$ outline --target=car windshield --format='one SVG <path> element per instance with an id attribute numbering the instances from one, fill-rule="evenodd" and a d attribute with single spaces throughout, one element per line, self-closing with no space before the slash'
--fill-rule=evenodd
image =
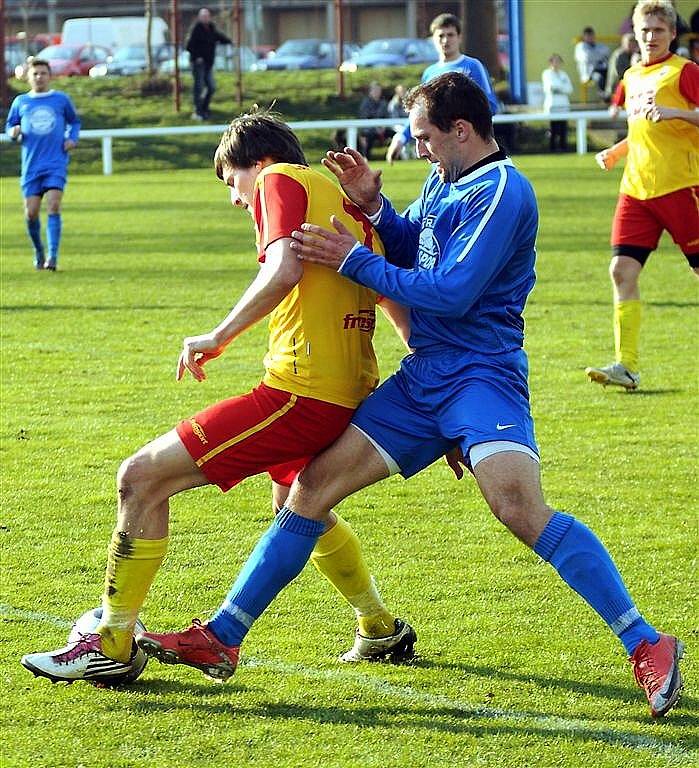
<path id="1" fill-rule="evenodd" d="M 37 58 L 46 59 L 69 59 L 74 57 L 79 49 L 76 47 L 60 45 L 54 45 L 43 49 L 37 56 Z"/>
<path id="2" fill-rule="evenodd" d="M 360 53 L 365 54 L 376 54 L 381 53 L 402 54 L 406 47 L 406 41 L 401 39 L 382 39 L 372 41 L 365 46 Z"/>
<path id="3" fill-rule="evenodd" d="M 313 40 L 291 40 L 282 44 L 276 51 L 276 56 L 302 56 L 315 55 L 318 51 L 319 45 L 317 41 Z"/>
<path id="4" fill-rule="evenodd" d="M 139 60 L 145 60 L 145 46 L 127 46 L 116 50 L 113 57 L 113 61 L 123 61 L 136 59 Z"/>

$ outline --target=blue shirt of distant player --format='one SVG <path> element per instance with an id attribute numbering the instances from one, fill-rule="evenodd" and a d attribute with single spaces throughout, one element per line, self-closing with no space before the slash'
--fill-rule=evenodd
<path id="1" fill-rule="evenodd" d="M 538 224 L 536 199 L 531 186 L 502 151 L 498 151 L 468 170 L 465 176 L 452 183 L 443 183 L 434 169 L 427 179 L 420 197 L 400 216 L 385 198 L 377 229 L 387 249 L 386 258 L 372 253 L 365 246 L 355 246 L 341 266 L 343 275 L 411 308 L 410 346 L 420 355 L 474 352 L 488 355 L 510 352 L 522 348 L 524 328 L 523 312 L 527 297 L 535 282 L 535 241 Z"/>
<path id="2" fill-rule="evenodd" d="M 484 66 L 478 59 L 462 54 L 457 60 L 446 62 L 437 62 L 427 67 L 422 74 L 421 83 L 425 83 L 430 80 L 445 73 L 455 71 L 461 72 L 469 77 L 484 91 L 493 115 L 499 112 L 499 102 L 494 92 L 487 72 Z M 403 144 L 406 144 L 412 140 L 412 135 L 408 124 L 403 128 Z"/>
<path id="3" fill-rule="evenodd" d="M 51 90 L 44 93 L 27 93 L 17 96 L 11 106 L 7 119 L 6 130 L 16 125 L 20 125 L 21 133 L 21 185 L 25 184 L 40 176 L 53 174 L 66 177 L 70 154 L 64 149 L 64 143 L 67 138 L 77 143 L 80 129 L 80 120 L 70 98 L 63 92 Z"/>

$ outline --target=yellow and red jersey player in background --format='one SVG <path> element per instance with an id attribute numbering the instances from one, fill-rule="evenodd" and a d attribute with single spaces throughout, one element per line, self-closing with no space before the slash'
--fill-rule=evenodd
<path id="1" fill-rule="evenodd" d="M 641 310 L 639 279 L 641 271 L 650 253 L 657 248 L 663 230 L 667 230 L 682 251 L 694 272 L 699 275 L 699 114 L 699 65 L 670 52 L 670 44 L 676 35 L 676 13 L 669 0 L 640 0 L 633 12 L 634 31 L 641 51 L 641 62 L 628 69 L 616 92 L 610 112 L 614 115 L 624 105 L 628 115 L 628 134 L 625 139 L 596 156 L 597 163 L 605 170 L 611 169 L 621 157 L 627 157 L 611 233 L 612 257 L 610 269 L 614 293 L 614 312 L 615 362 L 605 366 L 586 368 L 588 378 L 604 385 L 612 383 L 633 391 L 640 384 L 639 353 Z"/>

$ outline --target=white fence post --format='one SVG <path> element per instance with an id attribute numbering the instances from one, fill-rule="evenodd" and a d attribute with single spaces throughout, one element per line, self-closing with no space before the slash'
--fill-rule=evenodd
<path id="1" fill-rule="evenodd" d="M 102 153 L 103 175 L 112 175 L 112 136 L 104 136 L 102 139 Z"/>
<path id="2" fill-rule="evenodd" d="M 583 155 L 587 153 L 587 118 L 580 118 L 576 120 L 576 137 L 577 155 Z"/>

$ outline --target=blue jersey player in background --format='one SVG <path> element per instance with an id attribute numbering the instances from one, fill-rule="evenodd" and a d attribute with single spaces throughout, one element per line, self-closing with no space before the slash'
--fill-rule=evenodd
<path id="1" fill-rule="evenodd" d="M 32 90 L 15 98 L 8 113 L 6 130 L 11 139 L 22 141 L 20 183 L 24 200 L 27 230 L 34 248 L 34 264 L 36 269 L 56 270 L 62 229 L 61 206 L 63 193 L 66 183 L 70 151 L 77 145 L 80 127 L 80 120 L 72 102 L 65 93 L 49 89 L 51 75 L 49 62 L 34 58 L 29 64 L 27 75 Z M 40 211 L 42 198 L 46 195 L 48 213 L 47 226 L 47 256 L 41 237 Z"/>
<path id="2" fill-rule="evenodd" d="M 464 474 L 460 463 L 469 466 L 490 509 L 510 531 L 556 569 L 563 580 L 596 611 L 623 643 L 655 717 L 664 715 L 677 702 L 682 684 L 678 663 L 684 649 L 676 637 L 660 633 L 640 615 L 604 545 L 581 521 L 547 506 L 542 495 L 538 452 L 529 405 L 526 355 L 523 349 L 523 308 L 533 285 L 538 212 L 532 188 L 494 141 L 490 111 L 484 92 L 462 73 L 446 73 L 412 90 L 406 101 L 418 155 L 435 165 L 418 199 L 400 216 L 380 194 L 380 172 L 373 172 L 358 152 L 330 153 L 324 163 L 338 178 L 347 194 L 375 224 L 387 249 L 385 258 L 364 247 L 333 217 L 336 233 L 307 223 L 294 235 L 298 257 L 339 271 L 345 276 L 411 308 L 411 353 L 396 372 L 362 403 L 344 434 L 305 468 L 291 487 L 287 501 L 248 559 L 226 599 L 207 629 L 215 640 L 231 648 L 239 646 L 252 624 L 279 592 L 303 569 L 333 506 L 356 491 L 398 472 L 409 478 L 445 453 L 458 478 Z M 146 632 L 142 646 L 147 653 L 153 646 Z"/>
<path id="3" fill-rule="evenodd" d="M 449 71 L 457 71 L 469 76 L 486 93 L 492 114 L 499 112 L 499 102 L 493 90 L 488 72 L 482 62 L 461 52 L 462 35 L 460 20 L 454 14 L 442 13 L 431 22 L 430 27 L 433 42 L 439 56 L 439 60 L 425 69 L 421 77 L 421 83 L 425 83 L 431 79 Z M 395 133 L 387 150 L 386 158 L 389 164 L 400 157 L 404 147 L 413 139 L 409 124 Z"/>

